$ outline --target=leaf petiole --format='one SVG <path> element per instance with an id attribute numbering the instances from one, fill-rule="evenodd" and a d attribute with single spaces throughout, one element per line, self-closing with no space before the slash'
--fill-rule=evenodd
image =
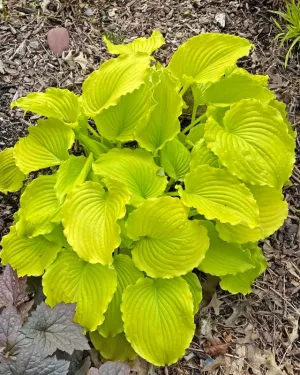
<path id="1" fill-rule="evenodd" d="M 101 140 L 101 138 L 99 134 L 94 130 L 90 124 L 88 124 L 88 129 L 92 134 L 93 135 L 98 139 Z"/>

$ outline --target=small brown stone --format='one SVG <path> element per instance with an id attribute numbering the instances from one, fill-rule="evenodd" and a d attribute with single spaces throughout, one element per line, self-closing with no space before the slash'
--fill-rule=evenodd
<path id="1" fill-rule="evenodd" d="M 57 56 L 61 56 L 63 51 L 67 51 L 69 48 L 69 34 L 67 29 L 65 28 L 54 28 L 48 31 L 47 39 L 49 47 L 53 53 L 53 54 Z"/>

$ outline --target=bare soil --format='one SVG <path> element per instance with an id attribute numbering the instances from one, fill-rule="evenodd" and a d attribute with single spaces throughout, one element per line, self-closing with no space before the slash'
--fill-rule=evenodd
<path id="1" fill-rule="evenodd" d="M 287 69 L 283 68 L 286 49 L 281 49 L 274 39 L 276 32 L 268 10 L 278 10 L 283 1 L 251 0 L 228 1 L 224 0 L 123 0 L 115 1 L 51 0 L 47 1 L 10 0 L 6 2 L 8 18 L 0 17 L 0 149 L 13 146 L 19 137 L 26 135 L 28 126 L 35 123 L 37 117 L 17 110 L 10 112 L 9 106 L 12 100 L 33 91 L 41 91 L 51 86 L 65 88 L 78 92 L 86 76 L 109 57 L 101 38 L 106 33 L 116 41 L 128 41 L 137 36 L 150 35 L 153 29 L 161 30 L 167 43 L 155 56 L 165 64 L 178 46 L 188 38 L 201 32 L 225 32 L 246 37 L 254 43 L 257 48 L 240 64 L 253 73 L 270 75 L 270 87 L 276 94 L 278 98 L 287 104 L 290 119 L 297 130 L 300 125 L 300 85 L 299 54 L 295 51 Z M 206 305 L 196 317 L 197 331 L 194 339 L 184 358 L 174 365 L 161 369 L 150 368 L 150 373 L 179 374 L 231 374 L 235 375 L 258 374 L 276 375 L 283 374 L 300 374 L 300 347 L 298 326 L 300 313 L 300 165 L 300 137 L 297 138 L 297 160 L 292 178 L 292 185 L 284 190 L 290 208 L 289 216 L 284 225 L 277 233 L 261 244 L 270 266 L 262 277 L 257 280 L 250 295 L 244 297 L 240 295 L 233 296 L 217 289 L 214 295 L 214 280 L 204 281 L 206 294 L 214 296 L 210 302 L 206 300 Z M 47 44 L 46 34 L 54 26 L 64 26 L 69 30 L 71 39 L 70 52 L 59 58 L 52 56 Z M 0 235 L 7 233 L 14 213 L 18 208 L 18 194 L 10 194 L 6 196 L 0 195 Z M 226 26 L 222 27 L 216 20 L 217 13 L 225 13 Z"/>

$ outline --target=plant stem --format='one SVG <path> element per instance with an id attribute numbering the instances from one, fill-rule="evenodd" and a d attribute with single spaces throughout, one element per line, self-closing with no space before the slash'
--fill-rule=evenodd
<path id="1" fill-rule="evenodd" d="M 171 177 L 166 187 L 166 192 L 168 192 L 173 184 L 174 184 L 175 180 L 172 178 Z"/>
<path id="2" fill-rule="evenodd" d="M 117 143 L 116 144 L 118 149 L 122 149 L 122 142 L 121 141 L 117 141 Z"/>
<path id="3" fill-rule="evenodd" d="M 191 123 L 195 122 L 197 112 L 198 104 L 197 106 L 195 101 L 194 101 L 192 114 Z"/>
<path id="4" fill-rule="evenodd" d="M 97 139 L 101 140 L 101 138 L 99 134 L 94 130 L 90 124 L 88 124 L 88 129 Z"/>
<path id="5" fill-rule="evenodd" d="M 183 98 L 183 96 L 190 86 L 190 83 L 186 83 L 182 88 L 180 92 L 180 94 Z"/>
<path id="6" fill-rule="evenodd" d="M 201 116 L 190 123 L 190 125 L 189 125 L 185 128 L 182 130 L 183 135 L 184 134 L 185 134 L 190 130 L 202 120 L 202 116 L 204 115 Z"/>

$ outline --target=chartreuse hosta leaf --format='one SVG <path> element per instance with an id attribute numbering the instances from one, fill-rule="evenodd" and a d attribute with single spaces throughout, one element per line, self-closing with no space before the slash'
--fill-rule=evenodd
<path id="1" fill-rule="evenodd" d="M 269 103 L 275 96 L 268 88 L 264 87 L 251 77 L 253 76 L 242 74 L 235 74 L 224 78 L 219 81 L 214 83 L 205 91 L 204 98 L 204 102 L 220 106 L 226 107 L 242 100 L 243 99 L 254 98 L 264 103 Z"/>
<path id="2" fill-rule="evenodd" d="M 133 42 L 125 44 L 116 45 L 111 42 L 104 36 L 103 39 L 106 45 L 108 51 L 112 54 L 134 54 L 138 52 L 142 52 L 150 55 L 157 49 L 166 43 L 165 42 L 164 38 L 160 32 L 156 30 L 154 30 L 149 38 L 144 37 L 135 39 Z"/>
<path id="3" fill-rule="evenodd" d="M 244 181 L 252 184 L 263 185 L 280 188 L 288 179 L 291 173 L 295 159 L 294 156 L 294 138 L 288 134 L 287 129 L 279 112 L 273 108 L 254 99 L 245 99 L 234 105 L 227 111 L 223 120 L 223 126 L 219 125 L 211 116 L 205 126 L 205 139 L 208 146 L 219 158 L 220 162 L 233 174 Z"/>
<path id="4" fill-rule="evenodd" d="M 116 221 L 126 215 L 126 205 L 129 201 L 131 196 L 125 185 L 115 180 L 105 179 L 106 188 L 96 182 L 88 181 L 78 186 L 69 193 L 64 204 L 62 213 L 64 230 L 65 235 L 69 243 L 81 258 L 91 263 L 100 263 L 105 265 L 112 264 L 112 253 L 120 244 L 120 228 Z"/>
<path id="5" fill-rule="evenodd" d="M 259 216 L 260 220 L 259 224 L 256 228 L 252 229 L 244 225 L 239 225 L 233 226 L 229 224 L 224 224 L 217 222 L 216 227 L 219 232 L 220 237 L 226 241 L 240 243 L 255 242 L 269 236 L 273 233 L 282 225 L 288 214 L 288 204 L 283 199 L 283 195 L 281 191 L 273 188 L 268 187 L 252 186 L 250 190 L 255 198 L 259 208 Z"/>
<path id="6" fill-rule="evenodd" d="M 124 329 L 126 337 L 137 354 L 153 364 L 159 366 L 168 365 L 174 363 L 184 354 L 185 350 L 189 345 L 193 336 L 195 327 L 194 322 L 194 307 L 192 294 L 186 281 L 181 278 L 174 278 L 169 280 L 145 278 L 139 280 L 135 285 L 131 285 L 124 291 L 123 300 L 121 307 L 123 315 L 124 325 Z"/>
<path id="7" fill-rule="evenodd" d="M 161 164 L 165 171 L 169 176 L 175 180 L 182 179 L 189 171 L 189 167 L 191 155 L 187 148 L 176 138 L 171 141 L 167 143 L 161 151 L 160 157 Z"/>
<path id="8" fill-rule="evenodd" d="M 110 360 L 114 361 L 118 361 L 133 360 L 137 355 L 133 349 L 130 344 L 126 339 L 125 335 L 123 332 L 113 337 L 106 338 L 102 336 L 96 331 L 90 333 L 90 338 L 94 346 L 101 354 L 104 358 Z"/>
<path id="9" fill-rule="evenodd" d="M 19 190 L 23 185 L 23 181 L 25 178 L 25 176 L 16 165 L 13 155 L 13 148 L 8 148 L 1 152 L 0 153 L 0 191 L 7 195 L 7 192 L 14 192 Z"/>
<path id="10" fill-rule="evenodd" d="M 122 295 L 124 291 L 128 285 L 135 284 L 137 280 L 144 277 L 143 273 L 136 268 L 131 258 L 127 255 L 120 254 L 116 256 L 115 255 L 113 265 L 115 270 L 117 274 L 117 289 L 111 301 L 105 314 L 105 319 L 102 325 L 98 329 L 101 335 L 105 337 L 113 337 L 122 332 L 123 330 L 123 325 L 122 316 L 120 308 L 121 303 L 122 299 Z"/>
<path id="11" fill-rule="evenodd" d="M 17 232 L 15 226 L 12 226 L 9 234 L 3 237 L 1 244 L 2 246 L 2 250 L 0 254 L 2 265 L 10 264 L 15 269 L 20 277 L 25 275 L 32 276 L 39 276 L 43 274 L 46 267 L 48 267 L 56 258 L 58 253 L 61 251 L 62 247 L 59 245 L 46 239 L 45 237 L 41 235 L 31 239 L 26 237 L 20 237 Z"/>
<path id="12" fill-rule="evenodd" d="M 41 175 L 31 182 L 26 188 L 20 199 L 19 221 L 17 222 L 16 227 L 18 234 L 22 236 L 27 236 L 34 237 L 43 234 L 49 233 L 61 222 L 60 204 L 57 198 L 54 188 L 56 181 L 56 175 Z"/>
<path id="13" fill-rule="evenodd" d="M 287 118 L 286 104 L 277 100 L 273 100 L 268 104 L 273 107 L 279 111 L 286 126 L 288 130 L 288 133 L 295 138 L 297 135 L 297 133 L 292 126 L 292 125 L 288 119 Z"/>
<path id="14" fill-rule="evenodd" d="M 69 247 L 69 245 L 63 231 L 64 229 L 62 225 L 62 223 L 60 223 L 49 233 L 44 235 L 44 237 L 50 241 L 55 243 L 62 247 Z"/>
<path id="15" fill-rule="evenodd" d="M 26 111 L 30 111 L 49 118 L 57 119 L 72 127 L 78 126 L 77 125 L 78 118 L 81 112 L 81 108 L 78 96 L 69 90 L 56 88 L 48 88 L 45 92 L 31 93 L 11 103 L 11 108 L 20 107 Z"/>
<path id="16" fill-rule="evenodd" d="M 233 294 L 241 293 L 245 295 L 246 294 L 251 293 L 251 286 L 256 278 L 263 273 L 266 269 L 268 265 L 263 254 L 261 249 L 255 244 L 251 244 L 250 247 L 251 255 L 252 259 L 255 264 L 255 268 L 249 270 L 235 275 L 227 275 L 222 278 L 220 284 L 221 288 L 228 291 Z"/>
<path id="17" fill-rule="evenodd" d="M 82 145 L 84 149 L 86 154 L 92 153 L 96 159 L 102 154 L 107 152 L 108 151 L 107 147 L 100 142 L 96 140 L 81 132 L 76 133 L 76 139 L 78 139 L 81 145 Z"/>
<path id="18" fill-rule="evenodd" d="M 100 264 L 91 264 L 79 258 L 75 252 L 71 249 L 64 249 L 59 255 L 56 260 L 46 271 L 43 277 L 43 290 L 47 298 L 46 303 L 52 307 L 61 302 L 68 303 L 77 303 L 76 308 L 75 321 L 84 326 L 87 330 L 94 331 L 104 320 L 104 314 L 107 309 L 109 303 L 112 299 L 117 287 L 117 277 L 114 269 Z"/>
<path id="19" fill-rule="evenodd" d="M 211 85 L 212 83 L 210 82 L 206 82 L 208 83 L 193 83 L 191 86 L 192 91 L 194 99 L 194 106 L 200 106 L 206 104 L 205 98 L 205 94 L 207 90 Z"/>
<path id="20" fill-rule="evenodd" d="M 200 165 L 202 165 L 206 164 L 211 166 L 212 167 L 219 168 L 219 162 L 218 158 L 207 146 L 203 138 L 197 142 L 196 143 L 192 150 L 191 154 L 190 165 L 191 170 L 196 168 Z"/>
<path id="21" fill-rule="evenodd" d="M 217 107 L 213 105 L 208 105 L 205 113 L 206 117 L 206 121 L 204 125 L 204 134 L 205 132 L 205 125 L 208 119 L 211 117 L 215 120 L 221 125 L 223 126 L 223 123 L 224 117 L 226 113 L 230 108 L 229 106 L 227 107 Z"/>
<path id="22" fill-rule="evenodd" d="M 194 146 L 196 143 L 204 137 L 204 128 L 205 124 L 203 123 L 201 123 L 192 128 L 186 138 L 186 142 Z"/>
<path id="23" fill-rule="evenodd" d="M 127 223 L 127 233 L 129 237 L 136 241 L 133 246 L 132 257 L 135 264 L 139 269 L 146 272 L 148 276 L 159 278 L 170 278 L 185 274 L 190 271 L 199 264 L 204 257 L 209 245 L 209 240 L 206 229 L 202 227 L 196 222 L 187 219 L 187 210 L 183 205 L 179 199 L 168 197 L 161 197 L 156 199 L 148 200 L 143 203 L 134 211 L 129 215 Z"/>
<path id="24" fill-rule="evenodd" d="M 254 198 L 249 189 L 243 183 L 223 169 L 214 168 L 208 165 L 201 165 L 191 171 L 184 179 L 185 187 L 185 191 L 179 186 L 179 192 L 182 202 L 188 207 L 193 207 L 197 209 L 199 213 L 205 216 L 209 220 L 217 219 L 223 223 L 230 223 L 233 225 L 243 223 L 252 228 L 259 224 L 259 216 L 258 207 Z"/>
<path id="25" fill-rule="evenodd" d="M 162 195 L 167 184 L 166 176 L 161 175 L 161 170 L 155 163 L 152 156 L 144 150 L 139 149 L 133 150 L 125 148 L 126 149 L 113 149 L 106 154 L 101 155 L 99 159 L 93 164 L 93 169 L 95 174 L 117 180 L 125 184 L 132 195 L 131 204 L 133 205 L 137 205 L 144 201 L 144 200 Z"/>
<path id="26" fill-rule="evenodd" d="M 194 272 L 190 272 L 187 274 L 182 276 L 182 277 L 188 284 L 193 297 L 194 307 L 194 314 L 196 314 L 197 313 L 199 309 L 199 305 L 202 299 L 202 288 L 199 279 L 196 274 L 192 273 Z"/>
<path id="27" fill-rule="evenodd" d="M 180 131 L 180 123 L 178 118 L 181 114 L 183 105 L 183 101 L 179 91 L 181 86 L 179 81 L 173 77 L 167 69 L 164 69 L 157 72 L 159 76 L 159 82 L 155 85 L 153 93 L 153 106 L 152 108 L 139 123 L 136 129 L 136 139 L 140 146 L 154 153 L 157 150 L 163 148 L 167 141 L 172 140 Z"/>
<path id="28" fill-rule="evenodd" d="M 201 224 L 207 228 L 210 241 L 210 245 L 204 259 L 199 266 L 200 270 L 206 273 L 217 276 L 224 276 L 228 274 L 234 275 L 255 268 L 255 264 L 251 257 L 250 249 L 243 249 L 239 244 L 230 244 L 220 239 L 219 235 L 213 223 L 208 221 L 200 221 Z"/>
<path id="29" fill-rule="evenodd" d="M 149 111 L 153 105 L 151 97 L 152 82 L 148 78 L 145 83 L 138 89 L 126 95 L 122 96 L 119 102 L 115 106 L 111 106 L 103 111 L 95 117 L 95 123 L 101 135 L 110 140 L 116 141 L 117 140 L 124 142 L 135 140 L 135 130 L 138 123 Z"/>
<path id="30" fill-rule="evenodd" d="M 61 164 L 64 160 L 68 159 L 69 155 L 68 150 L 71 148 L 74 141 L 74 133 L 71 128 L 63 124 L 60 120 L 54 119 L 49 119 L 45 120 L 39 120 L 37 126 L 29 127 L 29 136 L 20 139 L 14 148 L 14 156 L 16 164 L 23 173 L 27 174 L 33 171 Z"/>
<path id="31" fill-rule="evenodd" d="M 63 202 L 65 197 L 70 190 L 80 184 L 86 181 L 88 175 L 91 170 L 93 161 L 93 157 L 91 152 L 88 158 L 81 156 L 72 156 L 61 165 L 57 173 L 57 180 L 54 188 L 56 192 L 58 198 L 61 203 Z"/>
<path id="32" fill-rule="evenodd" d="M 117 57 L 119 58 L 109 60 L 102 64 L 99 69 L 93 72 L 85 81 L 82 88 L 82 103 L 86 116 L 93 117 L 102 112 L 101 111 L 117 104 L 122 96 L 132 92 L 140 87 L 145 81 L 149 69 L 150 57 L 151 56 L 141 53 L 130 55 L 124 55 Z"/>
<path id="33" fill-rule="evenodd" d="M 179 47 L 172 57 L 169 66 L 170 72 L 183 82 L 187 81 L 201 83 L 214 82 L 218 81 L 228 68 L 234 65 L 238 59 L 249 54 L 252 45 L 246 39 L 239 37 L 230 35 L 214 33 L 206 33 L 191 38 L 185 43 Z"/>
<path id="34" fill-rule="evenodd" d="M 240 75 L 242 74 L 247 76 L 251 78 L 261 85 L 263 86 L 267 86 L 268 84 L 269 76 L 267 75 L 254 75 L 248 72 L 246 69 L 235 66 L 232 67 L 226 70 L 225 75 L 225 76 L 229 77 L 237 74 Z"/>

